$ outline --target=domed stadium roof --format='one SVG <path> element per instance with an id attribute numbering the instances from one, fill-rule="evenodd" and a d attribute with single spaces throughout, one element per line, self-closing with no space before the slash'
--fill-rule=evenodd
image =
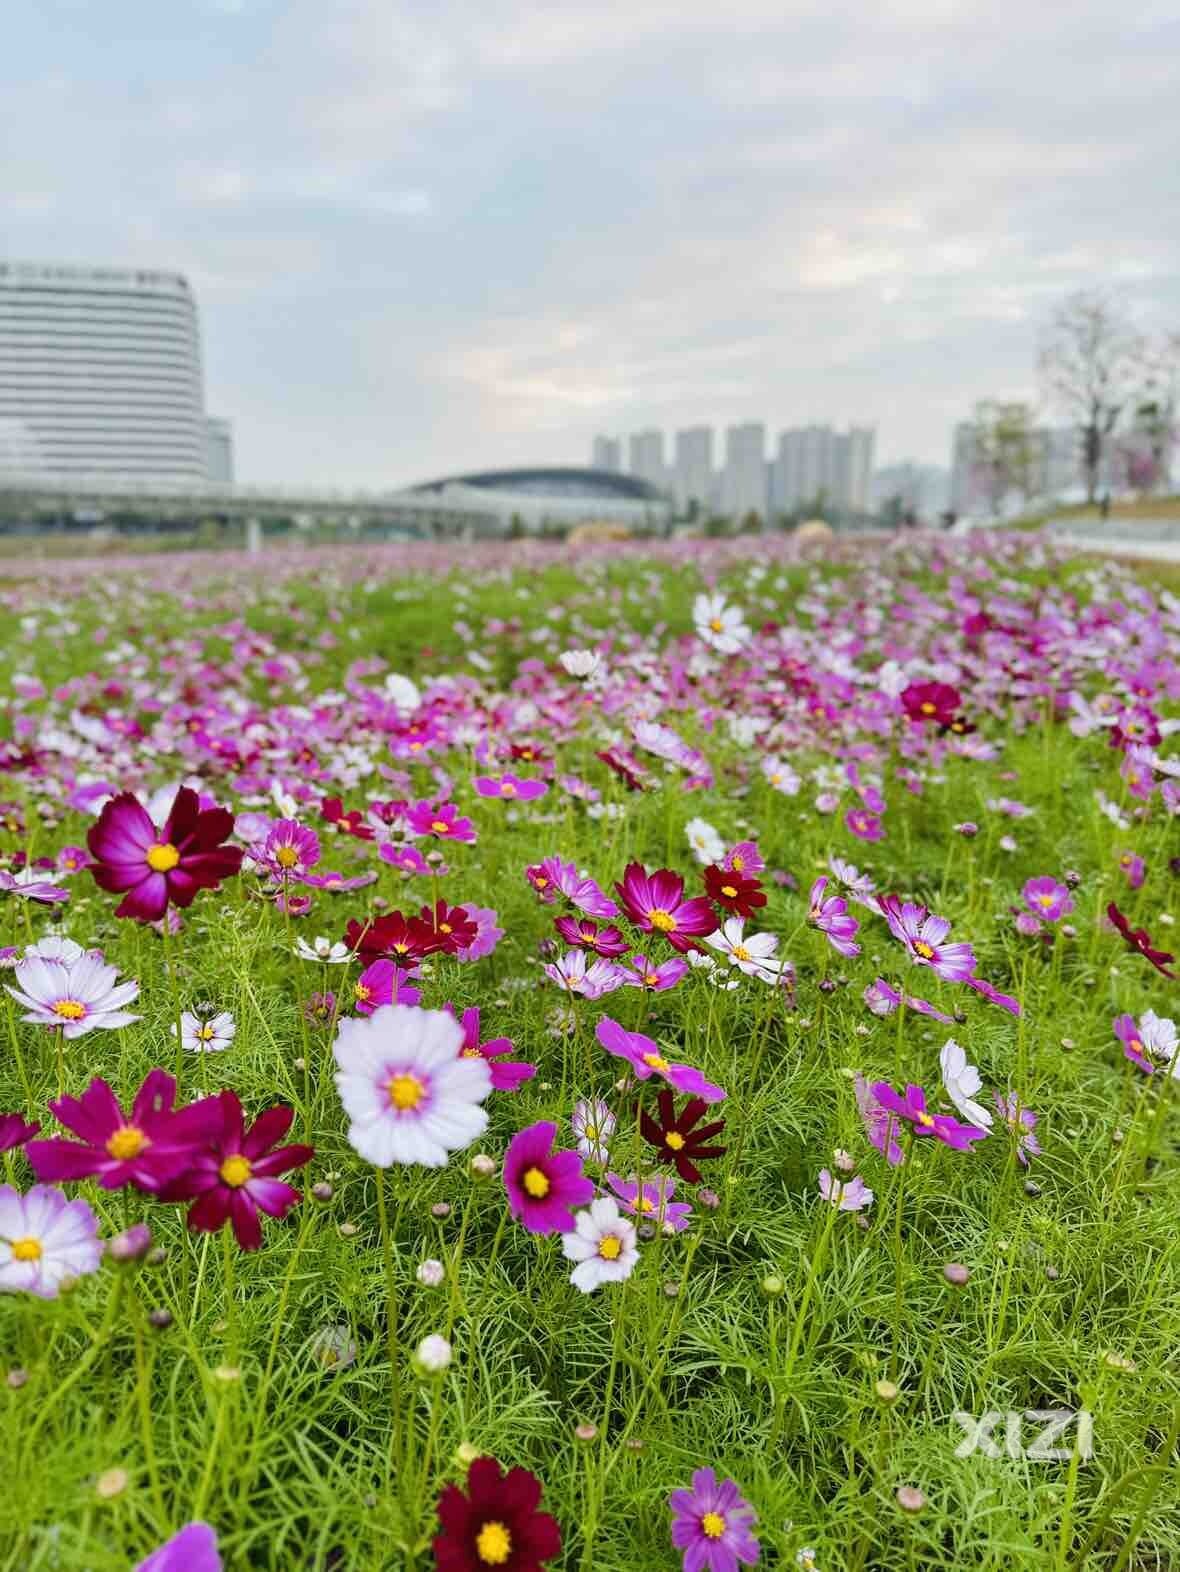
<path id="1" fill-rule="evenodd" d="M 601 469 L 568 467 L 550 467 L 495 470 L 454 475 L 408 488 L 413 492 L 436 492 L 448 486 L 462 486 L 490 492 L 508 492 L 545 498 L 567 498 L 573 500 L 626 500 L 643 503 L 662 503 L 665 499 L 657 487 L 637 477 Z"/>

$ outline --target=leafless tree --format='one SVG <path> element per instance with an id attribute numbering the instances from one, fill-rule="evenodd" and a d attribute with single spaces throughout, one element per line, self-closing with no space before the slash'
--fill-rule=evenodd
<path id="1" fill-rule="evenodd" d="M 1119 308 L 1103 292 L 1083 291 L 1069 297 L 1054 314 L 1040 350 L 1040 369 L 1049 399 L 1077 426 L 1088 500 L 1095 500 L 1102 461 L 1110 437 L 1135 387 L 1141 362 L 1141 342 Z"/>
<path id="2" fill-rule="evenodd" d="M 999 512 L 1001 503 L 1013 491 L 1027 499 L 1034 488 L 1036 441 L 1031 408 L 1025 403 L 985 400 L 976 404 L 972 421 L 973 455 L 971 469 L 972 484 L 986 495 L 993 516 Z"/>

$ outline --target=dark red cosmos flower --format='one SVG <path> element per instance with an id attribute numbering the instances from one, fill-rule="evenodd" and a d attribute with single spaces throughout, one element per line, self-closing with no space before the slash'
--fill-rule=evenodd
<path id="1" fill-rule="evenodd" d="M 549 766 L 552 762 L 552 756 L 539 746 L 528 742 L 521 744 L 510 744 L 510 756 L 514 760 L 541 766 Z"/>
<path id="2" fill-rule="evenodd" d="M 478 934 L 478 926 L 463 906 L 448 907 L 447 903 L 440 897 L 433 907 L 427 905 L 420 908 L 419 919 L 435 935 L 435 949 L 447 954 L 455 954 L 473 944 Z"/>
<path id="3" fill-rule="evenodd" d="M 211 1100 L 218 1106 L 220 1124 L 204 1147 L 189 1156 L 185 1170 L 163 1189 L 162 1200 L 194 1200 L 186 1218 L 190 1230 L 216 1233 L 229 1218 L 239 1244 L 245 1251 L 259 1248 L 263 1242 L 259 1212 L 282 1218 L 300 1198 L 300 1192 L 276 1176 L 306 1164 L 314 1154 L 313 1146 L 298 1144 L 276 1147 L 291 1125 L 295 1110 L 279 1104 L 263 1112 L 248 1131 L 245 1127 L 242 1106 L 235 1092 L 227 1089 Z"/>
<path id="4" fill-rule="evenodd" d="M 542 1564 L 561 1553 L 561 1533 L 553 1516 L 536 1511 L 542 1496 L 542 1484 L 530 1471 L 516 1466 L 503 1475 L 498 1460 L 480 1456 L 469 1465 L 466 1494 L 456 1485 L 446 1485 L 439 1496 L 437 1511 L 442 1531 L 432 1542 L 438 1572 L 483 1572 L 496 1567 L 502 1572 L 541 1572 Z"/>
<path id="5" fill-rule="evenodd" d="M 600 928 L 593 919 L 562 916 L 555 919 L 555 930 L 571 945 L 591 951 L 605 958 L 613 958 L 627 953 L 631 947 L 617 926 L 612 924 Z"/>
<path id="6" fill-rule="evenodd" d="M 50 1110 L 62 1125 L 79 1137 L 79 1142 L 60 1137 L 31 1140 L 25 1150 L 37 1179 L 54 1183 L 94 1177 L 103 1188 L 116 1189 L 130 1184 L 147 1193 L 157 1193 L 191 1162 L 194 1153 L 219 1129 L 220 1117 L 216 1098 L 206 1098 L 174 1111 L 176 1081 L 165 1071 L 157 1067 L 148 1073 L 135 1097 L 130 1112 L 125 1113 L 105 1079 L 94 1078 L 80 1098 L 63 1097 L 49 1103 Z"/>
<path id="7" fill-rule="evenodd" d="M 221 807 L 201 809 L 197 793 L 188 787 L 179 788 L 165 823 L 159 830 L 133 793 L 122 793 L 106 803 L 96 824 L 88 831 L 87 844 L 96 862 L 89 869 L 99 887 L 113 893 L 126 892 L 115 915 L 152 923 L 163 917 L 170 902 L 187 909 L 201 888 L 215 889 L 222 880 L 239 872 L 244 850 L 223 845 L 233 828 L 234 816 Z"/>
<path id="8" fill-rule="evenodd" d="M 763 893 L 759 880 L 716 865 L 708 865 L 703 872 L 707 897 L 716 905 L 728 912 L 746 918 L 751 917 L 755 910 L 766 906 L 768 897 Z"/>
<path id="9" fill-rule="evenodd" d="M 644 932 L 660 934 L 680 953 L 695 948 L 694 936 L 713 933 L 718 928 L 712 905 L 703 897 L 684 898 L 684 880 L 672 870 L 661 869 L 649 876 L 639 862 L 627 864 L 622 882 L 614 886 L 629 919 Z"/>
<path id="10" fill-rule="evenodd" d="M 725 1120 L 714 1121 L 700 1128 L 695 1128 L 709 1106 L 703 1098 L 691 1097 L 677 1116 L 672 1091 L 662 1090 L 657 1098 L 658 1120 L 645 1110 L 640 1113 L 640 1129 L 644 1139 L 654 1148 L 661 1159 L 675 1167 L 680 1177 L 689 1183 L 699 1183 L 702 1177 L 697 1166 L 697 1161 L 713 1159 L 724 1155 L 726 1148 L 708 1144 L 724 1130 Z"/>
<path id="11" fill-rule="evenodd" d="M 615 745 L 607 749 L 596 753 L 595 757 L 609 767 L 623 782 L 631 790 L 639 791 L 647 789 L 650 777 L 636 757 L 628 751 Z"/>
<path id="12" fill-rule="evenodd" d="M 41 1127 L 39 1122 L 26 1122 L 21 1114 L 14 1113 L 2 1113 L 0 1117 L 0 1152 L 12 1150 L 24 1144 L 38 1133 Z"/>
<path id="13" fill-rule="evenodd" d="M 919 723 L 928 722 L 949 727 L 956 717 L 962 701 L 959 691 L 951 685 L 937 682 L 924 682 L 909 685 L 901 694 L 901 701 L 910 720 Z"/>
<path id="14" fill-rule="evenodd" d="M 1176 974 L 1169 969 L 1169 963 L 1175 960 L 1175 954 L 1154 949 L 1146 929 L 1132 929 L 1128 919 L 1112 901 L 1107 908 L 1107 917 L 1131 950 L 1141 955 L 1163 975 L 1173 979 Z"/>
<path id="15" fill-rule="evenodd" d="M 363 922 L 355 920 L 348 922 L 343 941 L 364 960 L 369 961 L 382 957 L 420 959 L 441 950 L 440 938 L 429 922 L 417 917 L 406 917 L 398 910 Z"/>
<path id="16" fill-rule="evenodd" d="M 321 804 L 321 813 L 326 822 L 333 825 L 339 832 L 363 840 L 374 840 L 375 830 L 366 824 L 364 814 L 356 809 L 345 811 L 340 798 L 325 798 Z"/>

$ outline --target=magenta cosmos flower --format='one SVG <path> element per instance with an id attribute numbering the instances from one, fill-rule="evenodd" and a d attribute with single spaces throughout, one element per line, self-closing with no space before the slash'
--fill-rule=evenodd
<path id="1" fill-rule="evenodd" d="M 474 824 L 470 819 L 460 816 L 454 804 L 446 803 L 436 806 L 427 801 L 420 801 L 408 809 L 406 816 L 407 825 L 413 834 L 421 836 L 431 836 L 437 839 L 472 844 L 477 838 Z"/>
<path id="2" fill-rule="evenodd" d="M 103 1188 L 118 1189 L 130 1184 L 145 1192 L 157 1194 L 192 1161 L 197 1150 L 215 1134 L 220 1122 L 217 1098 L 208 1098 L 174 1110 L 176 1082 L 165 1070 L 157 1068 L 149 1071 L 126 1114 L 106 1081 L 95 1077 L 80 1098 L 65 1097 L 49 1102 L 51 1112 L 79 1141 L 59 1137 L 31 1140 L 25 1150 L 37 1179 L 58 1183 L 95 1177 Z"/>
<path id="3" fill-rule="evenodd" d="M 549 790 L 545 782 L 534 779 L 522 778 L 510 773 L 506 773 L 498 777 L 476 777 L 473 784 L 479 796 L 486 798 L 496 798 L 510 801 L 514 800 L 527 801 L 543 797 Z"/>
<path id="4" fill-rule="evenodd" d="M 974 974 L 975 958 L 971 945 L 963 942 L 945 943 L 951 928 L 950 920 L 931 914 L 925 906 L 911 902 L 902 902 L 895 896 L 879 897 L 878 906 L 894 936 L 902 942 L 914 963 L 928 966 L 943 980 L 951 982 L 965 982 Z"/>
<path id="5" fill-rule="evenodd" d="M 609 925 L 600 928 L 597 922 L 587 917 L 577 918 L 563 914 L 554 920 L 555 929 L 570 945 L 592 951 L 601 957 L 611 959 L 626 954 L 630 946 L 617 926 Z"/>
<path id="6" fill-rule="evenodd" d="M 233 814 L 220 807 L 201 810 L 196 792 L 181 786 L 160 829 L 132 793 L 122 793 L 105 805 L 97 823 L 88 831 L 87 844 L 96 860 L 90 871 L 101 889 L 125 895 L 115 915 L 152 923 L 162 918 L 170 903 L 186 909 L 201 888 L 213 889 L 240 870 L 243 849 L 223 845 L 233 828 Z"/>
<path id="7" fill-rule="evenodd" d="M 606 896 L 594 879 L 579 873 L 576 864 L 551 856 L 525 870 L 526 877 L 543 904 L 551 904 L 563 896 L 576 908 L 588 916 L 598 918 L 610 918 L 618 915 L 618 906 Z"/>
<path id="8" fill-rule="evenodd" d="M 509 1037 L 498 1037 L 480 1043 L 480 1007 L 465 1009 L 459 1019 L 464 1035 L 459 1057 L 470 1058 L 481 1058 L 487 1061 L 491 1074 L 491 1090 L 514 1091 L 536 1075 L 536 1066 L 525 1062 L 512 1060 L 505 1063 L 507 1056 L 515 1052 L 515 1045 Z M 443 1007 L 453 1016 L 457 1016 L 454 1006 L 449 1003 Z"/>
<path id="9" fill-rule="evenodd" d="M 828 881 L 826 876 L 819 876 L 812 886 L 809 899 L 809 921 L 828 937 L 829 942 L 837 952 L 849 958 L 859 956 L 861 947 L 854 941 L 859 925 L 858 920 L 848 913 L 847 901 L 841 896 L 823 898 Z"/>
<path id="10" fill-rule="evenodd" d="M 0 1153 L 15 1149 L 23 1145 L 38 1133 L 41 1127 L 38 1122 L 26 1122 L 21 1114 L 13 1113 L 0 1113 Z"/>
<path id="11" fill-rule="evenodd" d="M 1113 1033 L 1123 1045 L 1125 1057 L 1146 1073 L 1153 1074 L 1157 1068 L 1171 1068 L 1173 1075 L 1179 1047 L 1176 1025 L 1171 1019 L 1160 1017 L 1150 1010 L 1146 1010 L 1138 1022 L 1131 1014 L 1120 1015 L 1113 1020 Z"/>
<path id="12" fill-rule="evenodd" d="M 134 1568 L 132 1572 L 222 1572 L 222 1561 L 218 1551 L 217 1537 L 212 1528 L 202 1522 L 193 1522 L 184 1527 Z"/>
<path id="13" fill-rule="evenodd" d="M 511 1212 L 528 1231 L 539 1234 L 573 1231 L 575 1224 L 573 1209 L 587 1204 L 594 1197 L 594 1184 L 582 1173 L 582 1160 L 576 1152 L 552 1149 L 558 1126 L 553 1121 L 541 1121 L 520 1130 L 507 1147 L 503 1167 L 503 1176 Z"/>
<path id="14" fill-rule="evenodd" d="M 907 1084 L 903 1095 L 896 1092 L 887 1082 L 875 1082 L 871 1087 L 872 1096 L 887 1113 L 910 1123 L 916 1136 L 930 1136 L 956 1150 L 969 1150 L 971 1142 L 987 1137 L 987 1131 L 960 1122 L 948 1116 L 928 1113 L 925 1093 L 919 1085 Z"/>
<path id="15" fill-rule="evenodd" d="M 642 1034 L 628 1031 L 610 1017 L 605 1017 L 599 1022 L 596 1032 L 599 1042 L 607 1051 L 629 1062 L 637 1080 L 644 1081 L 657 1073 L 677 1091 L 701 1098 L 710 1103 L 724 1100 L 726 1094 L 723 1088 L 707 1081 L 700 1071 L 690 1066 L 671 1063 L 660 1051 L 656 1042 Z"/>
<path id="16" fill-rule="evenodd" d="M 712 1468 L 704 1467 L 693 1472 L 691 1489 L 681 1488 L 673 1491 L 668 1499 L 673 1515 L 671 1530 L 672 1545 L 683 1552 L 683 1572 L 735 1572 L 739 1562 L 753 1566 L 759 1560 L 760 1546 L 750 1529 L 757 1520 L 755 1511 L 741 1495 L 735 1482 L 729 1479 L 718 1482 Z"/>
<path id="17" fill-rule="evenodd" d="M 847 812 L 844 819 L 845 827 L 858 839 L 870 842 L 876 842 L 884 839 L 884 831 L 879 816 L 865 808 L 854 808 Z"/>
<path id="18" fill-rule="evenodd" d="M 1041 921 L 1055 922 L 1073 911 L 1074 903 L 1068 888 L 1050 876 L 1041 876 L 1027 880 L 1022 892 L 1027 907 Z"/>
<path id="19" fill-rule="evenodd" d="M 300 1198 L 300 1192 L 276 1176 L 309 1163 L 315 1148 L 301 1143 L 275 1147 L 290 1127 L 294 1109 L 279 1104 L 262 1113 L 249 1131 L 245 1127 L 242 1106 L 234 1091 L 224 1089 L 214 1101 L 220 1114 L 219 1125 L 203 1149 L 190 1156 L 185 1171 L 164 1188 L 164 1200 L 194 1200 L 186 1221 L 193 1231 L 217 1232 L 229 1218 L 240 1246 L 247 1251 L 259 1248 L 263 1242 L 259 1212 L 282 1218 Z"/>
<path id="20" fill-rule="evenodd" d="M 614 886 L 627 916 L 642 932 L 659 934 L 680 952 L 693 948 L 694 938 L 713 932 L 716 927 L 716 919 L 711 903 L 704 897 L 684 898 L 684 880 L 672 870 L 661 869 L 648 876 L 641 863 L 631 862 L 625 870 L 623 880 Z"/>
<path id="21" fill-rule="evenodd" d="M 420 990 L 410 984 L 411 973 L 401 969 L 392 960 L 382 957 L 370 963 L 361 973 L 353 985 L 356 1012 L 360 1015 L 370 1015 L 380 1007 L 393 1004 L 417 1005 L 421 999 Z"/>

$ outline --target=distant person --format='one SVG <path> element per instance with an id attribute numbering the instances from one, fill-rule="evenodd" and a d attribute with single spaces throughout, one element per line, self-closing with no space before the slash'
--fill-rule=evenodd
<path id="1" fill-rule="evenodd" d="M 1109 520 L 1111 507 L 1111 499 L 1109 489 L 1103 493 L 1100 502 L 1100 514 L 1103 521 Z"/>

